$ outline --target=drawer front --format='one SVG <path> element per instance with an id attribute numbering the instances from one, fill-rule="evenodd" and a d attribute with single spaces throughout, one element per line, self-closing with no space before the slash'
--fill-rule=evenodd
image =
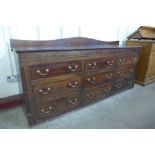
<path id="1" fill-rule="evenodd" d="M 85 63 L 85 72 L 91 71 L 98 70 L 109 67 L 112 67 L 117 65 L 117 58 L 115 57 L 108 57 L 110 58 L 106 57 L 108 58 L 97 59 L 85 60 L 84 65 Z"/>
<path id="2" fill-rule="evenodd" d="M 71 96 L 64 97 L 54 100 L 50 102 L 47 102 L 43 104 L 37 105 L 35 108 L 37 120 L 46 119 L 56 116 L 70 110 L 80 106 L 81 100 L 80 96 L 79 94 L 75 94 L 73 95 L 69 95 Z"/>
<path id="3" fill-rule="evenodd" d="M 118 59 L 118 65 L 123 65 L 132 64 L 136 64 L 138 60 L 138 56 L 136 55 L 127 55 L 123 56 L 120 56 Z"/>
<path id="4" fill-rule="evenodd" d="M 56 76 L 62 75 L 70 73 L 77 73 L 82 72 L 82 65 L 81 61 L 73 61 L 69 62 L 58 62 L 46 64 L 42 64 L 32 65 L 30 67 L 31 79 L 34 80 L 44 78 Z"/>
<path id="5" fill-rule="evenodd" d="M 33 88 L 35 99 L 37 102 L 41 102 L 48 101 L 57 96 L 70 92 L 80 91 L 80 90 L 82 86 L 82 82 L 80 77 L 76 77 L 76 78 L 69 79 L 46 84 L 34 86 Z"/>
<path id="6" fill-rule="evenodd" d="M 102 86 L 98 88 L 90 89 L 92 90 L 86 91 L 84 93 L 84 97 L 85 103 L 90 103 L 88 102 L 94 101 L 100 98 L 105 97 L 111 94 L 113 90 L 113 84 L 111 83 L 107 83 Z"/>
<path id="7" fill-rule="evenodd" d="M 127 65 L 129 66 L 118 67 L 120 68 L 116 70 L 116 77 L 117 79 L 122 78 L 130 77 L 134 77 L 135 73 L 135 66 L 131 65 Z"/>
<path id="8" fill-rule="evenodd" d="M 117 91 L 127 88 L 133 87 L 134 85 L 134 79 L 130 78 L 131 79 L 120 80 L 122 81 L 116 81 L 114 86 L 114 90 Z"/>
<path id="9" fill-rule="evenodd" d="M 89 88 L 97 85 L 102 84 L 108 81 L 113 80 L 114 80 L 115 76 L 115 71 L 113 70 L 111 71 L 109 71 L 101 73 L 94 74 L 87 76 L 84 77 L 84 88 Z"/>

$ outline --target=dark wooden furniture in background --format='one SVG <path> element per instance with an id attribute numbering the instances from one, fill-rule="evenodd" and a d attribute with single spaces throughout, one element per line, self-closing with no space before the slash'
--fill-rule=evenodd
<path id="1" fill-rule="evenodd" d="M 155 81 L 155 40 L 151 40 L 151 39 L 155 39 L 155 28 L 145 27 L 140 27 L 141 31 L 140 35 L 141 37 L 137 37 L 133 34 L 136 34 L 134 33 L 128 37 L 131 40 L 127 40 L 126 43 L 127 46 L 143 46 L 142 51 L 140 55 L 140 58 L 138 62 L 137 69 L 136 77 L 136 81 L 138 84 L 145 85 Z M 139 32 L 139 30 L 135 31 L 138 32 Z M 144 38 L 142 39 L 140 38 Z M 145 41 L 144 39 L 145 38 Z M 142 40 L 139 40 L 140 39 Z"/>
<path id="2" fill-rule="evenodd" d="M 134 81 L 136 65 L 140 49 L 139 47 L 120 48 L 118 47 L 118 42 L 113 42 L 109 43 L 92 39 L 84 38 L 77 38 L 63 39 L 52 41 L 31 41 L 11 40 L 11 47 L 18 53 L 20 69 L 22 80 L 26 112 L 30 125 L 34 125 L 41 122 L 68 112 L 75 109 L 86 106 L 101 99 L 103 99 L 117 93 L 133 87 L 134 85 Z"/>
<path id="3" fill-rule="evenodd" d="M 155 28 L 154 27 L 142 26 L 137 29 L 137 30 L 127 37 L 129 40 L 132 39 L 136 39 L 141 40 L 142 39 L 146 39 L 151 40 L 149 39 L 155 40 Z"/>

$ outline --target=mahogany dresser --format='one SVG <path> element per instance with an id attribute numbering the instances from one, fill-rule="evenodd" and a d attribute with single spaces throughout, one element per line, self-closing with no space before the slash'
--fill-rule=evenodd
<path id="1" fill-rule="evenodd" d="M 76 109 L 82 107 L 90 105 L 92 103 L 133 87 L 137 60 L 141 47 L 118 47 L 118 42 L 107 42 L 84 38 L 78 37 L 80 38 L 72 38 L 49 41 L 33 41 L 15 40 L 11 40 L 11 48 L 16 51 L 18 55 L 24 96 L 24 103 L 28 120 L 30 125 L 34 125 Z"/>
<path id="2" fill-rule="evenodd" d="M 143 47 L 140 56 L 137 67 L 136 78 L 136 83 L 143 85 L 145 85 L 155 81 L 155 28 L 149 27 L 145 27 L 143 26 L 138 29 L 138 30 L 131 34 L 128 38 L 129 40 L 126 41 L 126 45 L 129 46 L 141 46 Z"/>

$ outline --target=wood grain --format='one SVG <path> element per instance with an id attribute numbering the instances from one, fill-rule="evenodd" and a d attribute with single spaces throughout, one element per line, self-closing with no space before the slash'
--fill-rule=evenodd
<path id="1" fill-rule="evenodd" d="M 138 40 L 140 41 L 136 40 L 129 40 L 131 41 L 127 41 L 126 44 L 128 46 L 141 46 L 143 47 L 141 52 L 139 58 L 137 66 L 136 75 L 136 80 L 138 84 L 140 84 L 145 85 L 150 83 L 155 80 L 155 62 L 154 64 L 155 57 L 154 53 L 155 42 L 153 41 Z"/>

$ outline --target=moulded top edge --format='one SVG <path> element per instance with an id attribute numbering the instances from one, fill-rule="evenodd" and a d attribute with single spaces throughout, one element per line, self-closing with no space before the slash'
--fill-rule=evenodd
<path id="1" fill-rule="evenodd" d="M 48 51 L 52 52 L 59 51 L 63 52 L 67 51 L 82 50 L 91 50 L 95 49 L 93 50 L 106 49 L 132 49 L 141 48 L 141 46 L 128 46 L 130 47 L 120 46 L 118 47 L 110 45 L 90 45 L 88 46 L 79 46 L 63 47 L 29 47 L 23 48 L 25 47 L 19 48 L 12 48 L 12 50 L 18 52 L 16 53 L 35 52 L 39 52 Z"/>

